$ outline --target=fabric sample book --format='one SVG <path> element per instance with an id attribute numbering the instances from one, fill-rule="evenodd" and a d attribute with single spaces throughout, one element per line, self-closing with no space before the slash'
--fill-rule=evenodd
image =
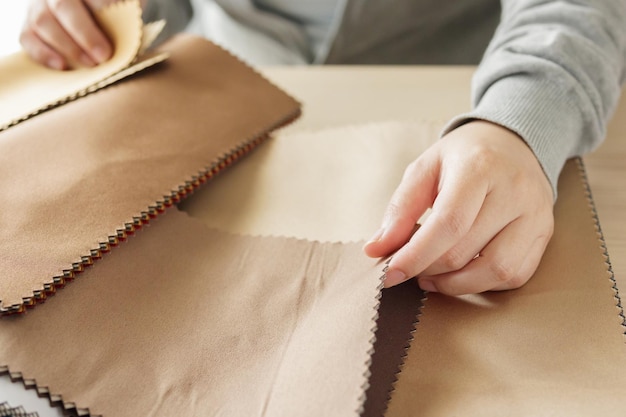
<path id="1" fill-rule="evenodd" d="M 23 312 L 25 305 L 33 305 L 87 267 L 155 215 L 249 152 L 266 139 L 268 132 L 295 119 L 300 113 L 299 104 L 221 48 L 199 38 L 181 35 L 161 47 L 171 55 L 166 62 L 128 80 L 48 111 L 0 132 L 0 194 L 3 208 L 0 214 L 0 259 L 5 271 L 0 277 L 1 313 Z"/>

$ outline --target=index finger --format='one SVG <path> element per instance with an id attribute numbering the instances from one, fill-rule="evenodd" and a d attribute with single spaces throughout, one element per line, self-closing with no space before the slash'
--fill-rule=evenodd
<path id="1" fill-rule="evenodd" d="M 467 234 L 478 215 L 480 211 L 488 191 L 488 185 L 483 182 L 476 182 L 471 176 L 463 175 L 461 170 L 457 168 L 454 173 L 450 171 L 442 183 L 441 189 L 435 199 L 431 213 L 422 226 L 411 238 L 392 258 L 386 275 L 385 286 L 393 286 L 419 274 L 453 247 Z M 406 190 L 410 193 L 416 190 Z"/>
<path id="2" fill-rule="evenodd" d="M 101 28 L 98 26 L 85 3 L 80 0 L 48 0 L 48 6 L 64 29 L 89 56 L 96 62 L 101 63 L 109 59 L 112 53 L 112 46 Z"/>

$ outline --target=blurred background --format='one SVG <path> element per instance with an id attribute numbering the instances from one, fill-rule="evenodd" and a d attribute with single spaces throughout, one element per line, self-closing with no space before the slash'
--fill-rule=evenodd
<path id="1" fill-rule="evenodd" d="M 16 51 L 20 49 L 19 42 L 19 33 L 23 23 L 28 2 L 24 0 L 0 0 L 0 56 L 2 56 Z"/>

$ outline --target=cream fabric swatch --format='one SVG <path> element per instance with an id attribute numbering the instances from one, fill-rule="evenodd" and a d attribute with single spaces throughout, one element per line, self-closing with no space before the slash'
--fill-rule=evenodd
<path id="1" fill-rule="evenodd" d="M 307 132 L 278 134 L 263 147 L 240 163 L 236 170 L 230 170 L 214 180 L 210 187 L 203 188 L 183 202 L 180 207 L 209 226 L 231 232 L 257 235 L 280 235 L 324 241 L 356 241 L 368 239 L 379 227 L 385 209 L 393 192 L 399 183 L 405 168 L 437 139 L 441 124 L 428 122 L 416 123 L 387 122 L 343 127 Z"/>
<path id="2" fill-rule="evenodd" d="M 27 315 L 0 319 L 0 364 L 43 387 L 52 395 L 61 395 L 69 407 L 88 408 L 92 414 L 117 417 L 132 416 L 355 416 L 362 402 L 382 267 L 362 254 L 360 244 L 321 243 L 287 238 L 237 236 L 212 230 L 172 208 L 62 291 Z"/>
<path id="3" fill-rule="evenodd" d="M 298 103 L 225 51 L 205 40 L 182 34 L 164 44 L 159 51 L 169 51 L 171 56 L 167 63 L 139 76 L 41 114 L 0 133 L 0 195 L 2 199 L 0 214 L 0 263 L 6 272 L 0 275 L 0 297 L 3 312 L 21 311 L 25 303 L 32 304 L 71 278 L 163 209 L 224 169 L 264 141 L 269 131 L 296 118 L 300 111 Z"/>
<path id="4" fill-rule="evenodd" d="M 142 41 L 143 25 L 141 17 L 141 8 L 137 0 L 127 0 L 122 2 L 115 3 L 97 12 L 95 18 L 109 37 L 114 47 L 114 53 L 110 60 L 92 68 L 79 67 L 70 71 L 60 71 L 47 68 L 34 62 L 22 51 L 0 59 L 0 130 L 51 106 L 77 95 L 129 66 L 138 55 Z"/>
<path id="5" fill-rule="evenodd" d="M 396 386 L 387 415 L 391 417 L 421 416 L 426 417 L 461 415 L 468 417 L 511 416 L 623 416 L 626 409 L 626 353 L 622 310 L 618 306 L 597 223 L 591 208 L 582 166 L 579 161 L 573 160 L 567 163 L 559 181 L 559 196 L 555 209 L 555 233 L 538 270 L 528 284 L 519 290 L 453 298 L 431 293 L 426 300 L 409 354 Z"/>

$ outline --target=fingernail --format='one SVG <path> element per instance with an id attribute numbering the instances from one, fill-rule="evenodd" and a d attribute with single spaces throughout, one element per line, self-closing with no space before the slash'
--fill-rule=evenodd
<path id="1" fill-rule="evenodd" d="M 83 53 L 79 58 L 80 61 L 84 66 L 89 67 L 93 67 L 95 64 L 91 58 L 87 55 Z"/>
<path id="2" fill-rule="evenodd" d="M 92 49 L 92 54 L 95 58 L 98 63 L 102 63 L 108 60 L 109 56 L 109 54 L 104 48 L 100 46 L 97 46 Z"/>
<path id="3" fill-rule="evenodd" d="M 366 244 L 367 245 L 379 241 L 384 233 L 385 229 L 386 228 L 380 228 L 369 240 Z"/>
<path id="4" fill-rule="evenodd" d="M 433 292 L 438 292 L 438 291 L 433 281 L 425 279 L 420 279 L 422 280 L 418 280 L 419 285 L 421 289 L 426 291 Z"/>
<path id="5" fill-rule="evenodd" d="M 399 270 L 388 270 L 385 274 L 385 279 L 384 284 L 385 288 L 391 287 L 406 281 L 406 274 Z"/>
<path id="6" fill-rule="evenodd" d="M 63 61 L 60 59 L 56 57 L 51 57 L 47 62 L 47 66 L 54 69 L 58 70 L 62 70 L 63 68 Z"/>

